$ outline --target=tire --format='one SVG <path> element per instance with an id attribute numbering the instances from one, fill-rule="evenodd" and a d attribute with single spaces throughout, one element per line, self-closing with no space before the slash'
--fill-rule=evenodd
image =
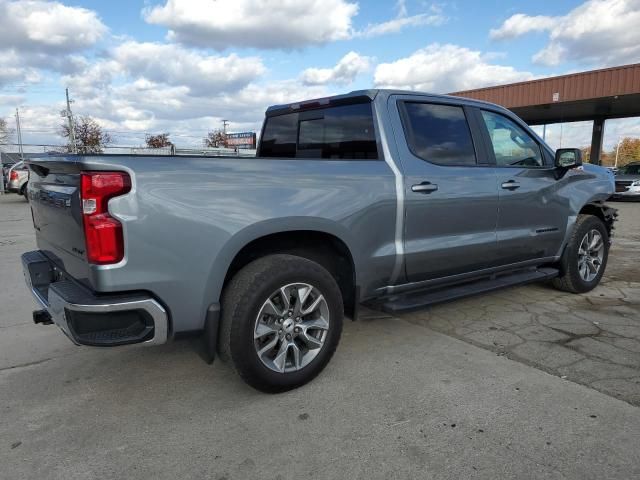
<path id="1" fill-rule="evenodd" d="M 319 264 L 304 258 L 285 254 L 275 254 L 266 256 L 252 262 L 239 271 L 226 286 L 222 296 L 222 313 L 218 348 L 221 359 L 231 363 L 246 383 L 261 391 L 271 393 L 286 391 L 300 386 L 310 381 L 321 372 L 330 360 L 339 342 L 343 320 L 343 301 L 339 287 L 330 273 Z M 284 299 L 288 296 L 290 301 L 289 309 L 285 308 Z M 310 309 L 317 304 L 314 311 Z"/>
<path id="2" fill-rule="evenodd" d="M 22 195 L 28 203 L 29 201 L 29 199 L 27 193 L 27 185 L 26 183 L 21 187 L 20 191 L 20 195 Z"/>
<path id="3" fill-rule="evenodd" d="M 605 225 L 600 218 L 592 215 L 579 215 L 574 227 L 573 232 L 562 256 L 560 263 L 561 276 L 552 280 L 553 286 L 560 290 L 575 293 L 584 293 L 592 290 L 598 285 L 605 271 L 609 252 L 609 236 Z M 586 270 L 580 267 L 585 264 L 580 260 L 586 258 L 581 247 L 585 242 L 589 243 L 587 237 L 592 232 L 597 232 L 600 236 L 602 243 L 602 247 L 600 264 L 595 273 L 588 267 L 588 260 Z M 584 274 L 585 270 L 590 274 L 587 279 Z M 589 253 L 589 258 L 595 258 Z"/>

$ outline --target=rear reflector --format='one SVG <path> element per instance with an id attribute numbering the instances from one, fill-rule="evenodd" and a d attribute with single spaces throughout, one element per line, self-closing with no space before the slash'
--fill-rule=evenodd
<path id="1" fill-rule="evenodd" d="M 124 258 L 124 243 L 121 223 L 110 215 L 108 211 L 108 203 L 110 199 L 125 194 L 131 190 L 130 176 L 124 172 L 81 172 L 81 196 L 87 259 L 90 263 L 103 265 L 117 263 Z"/>

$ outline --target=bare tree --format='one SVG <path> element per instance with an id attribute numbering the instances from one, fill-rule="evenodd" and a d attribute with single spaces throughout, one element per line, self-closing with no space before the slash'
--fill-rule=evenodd
<path id="1" fill-rule="evenodd" d="M 100 124 L 92 118 L 87 116 L 77 117 L 74 123 L 75 144 L 75 149 L 79 153 L 83 154 L 94 153 L 101 153 L 108 144 L 112 142 L 112 138 L 110 134 L 104 131 Z M 62 124 L 60 132 L 61 136 L 68 139 L 68 144 L 66 148 L 69 153 L 74 152 L 74 147 L 71 143 L 70 134 L 70 127 L 66 124 Z"/>
<path id="2" fill-rule="evenodd" d="M 146 144 L 148 148 L 160 148 L 173 147 L 174 145 L 169 139 L 169 133 L 162 133 L 155 135 L 146 135 Z"/>
<path id="3" fill-rule="evenodd" d="M 6 120 L 0 118 L 0 144 L 4 144 L 8 143 L 9 139 L 9 129 Z"/>
<path id="4" fill-rule="evenodd" d="M 207 135 L 203 140 L 204 146 L 210 148 L 223 147 L 227 146 L 226 134 L 221 130 L 217 130 L 213 131 L 209 131 Z"/>

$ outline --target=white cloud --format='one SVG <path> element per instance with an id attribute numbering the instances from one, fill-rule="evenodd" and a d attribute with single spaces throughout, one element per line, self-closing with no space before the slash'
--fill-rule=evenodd
<path id="1" fill-rule="evenodd" d="M 0 94 L 0 106 L 8 106 L 13 107 L 13 106 L 21 104 L 25 99 L 25 97 L 20 95 L 6 95 Z"/>
<path id="2" fill-rule="evenodd" d="M 130 41 L 122 44 L 115 49 L 112 56 L 121 69 L 133 77 L 141 77 L 156 82 L 174 86 L 187 86 L 195 93 L 205 93 L 213 96 L 220 91 L 236 90 L 247 84 L 264 73 L 265 68 L 260 57 L 240 57 L 234 53 L 227 56 L 213 56 L 199 53 L 173 44 L 143 43 Z"/>
<path id="3" fill-rule="evenodd" d="M 358 13 L 358 4 L 343 0 L 217 0 L 167 0 L 165 4 L 148 7 L 143 10 L 143 18 L 149 23 L 162 25 L 169 28 L 169 39 L 183 43 L 203 47 L 222 49 L 231 46 L 263 48 L 300 48 L 310 45 L 318 45 L 332 41 L 351 38 L 352 32 L 352 18 Z"/>
<path id="4" fill-rule="evenodd" d="M 533 61 L 545 65 L 554 66 L 569 61 L 601 67 L 611 65 L 636 62 L 640 57 L 640 0 L 589 0 L 563 16 L 551 17 L 536 17 L 520 14 L 512 16 L 499 29 L 491 31 L 493 38 L 511 38 L 536 30 L 549 30 L 549 41 L 544 48 L 534 55 Z"/>
<path id="5" fill-rule="evenodd" d="M 309 68 L 303 71 L 301 78 L 302 82 L 306 85 L 322 85 L 332 83 L 342 85 L 347 85 L 353 82 L 357 76 L 368 71 L 371 67 L 372 59 L 366 56 L 362 56 L 352 50 L 344 56 L 333 68 Z"/>
<path id="6" fill-rule="evenodd" d="M 9 1 L 5 0 L 0 0 L 0 48 L 13 48 L 20 51 L 33 51 L 55 53 L 67 53 L 80 50 L 93 45 L 106 33 L 107 29 L 94 12 L 84 8 L 67 6 L 57 2 L 34 0 Z"/>
<path id="7" fill-rule="evenodd" d="M 378 64 L 374 76 L 376 86 L 383 88 L 396 88 L 418 90 L 439 93 L 452 92 L 486 86 L 532 79 L 533 75 L 529 72 L 519 71 L 512 67 L 492 64 L 488 60 L 481 52 L 450 44 L 443 45 L 437 44 L 431 44 L 425 48 L 417 51 L 408 57 L 397 60 L 393 62 Z"/>
<path id="8" fill-rule="evenodd" d="M 424 26 L 428 25 L 435 26 L 440 25 L 448 19 L 443 15 L 440 7 L 436 5 L 430 6 L 430 13 L 423 13 L 409 16 L 405 0 L 398 0 L 396 7 L 398 12 L 396 18 L 382 23 L 368 25 L 363 31 L 356 33 L 356 36 L 362 36 L 368 38 L 387 34 L 400 32 L 406 27 Z"/>
<path id="9" fill-rule="evenodd" d="M 551 30 L 556 25 L 557 21 L 554 17 L 544 16 L 531 16 L 523 14 L 515 14 L 505 21 L 499 29 L 491 29 L 490 34 L 490 38 L 498 40 L 509 39 L 517 37 L 530 32 Z"/>
<path id="10" fill-rule="evenodd" d="M 190 79 L 172 75 L 176 72 L 164 72 L 157 64 L 140 66 L 126 55 L 118 55 L 117 48 L 112 57 L 88 66 L 84 72 L 63 78 L 71 88 L 75 102 L 73 107 L 75 115 L 89 115 L 95 118 L 109 131 L 120 145 L 138 145 L 144 143 L 144 133 L 171 132 L 173 139 L 178 146 L 199 146 L 207 130 L 221 127 L 221 118 L 231 119 L 231 129 L 258 129 L 267 106 L 273 104 L 294 102 L 310 98 L 327 96 L 329 92 L 322 86 L 305 86 L 298 79 L 265 83 L 258 77 L 229 89 L 195 88 Z M 59 144 L 60 139 L 54 131 L 41 140 Z M 165 56 L 161 55 L 155 59 L 160 63 Z M 200 67 L 190 66 L 192 72 Z M 212 71 L 209 76 L 221 74 Z M 58 118 L 53 125 L 60 123 Z"/>
<path id="11" fill-rule="evenodd" d="M 36 69 L 24 65 L 19 56 L 16 52 L 12 50 L 4 51 L 0 50 L 0 87 L 12 82 L 27 83 L 35 83 L 41 79 L 40 75 Z"/>
<path id="12" fill-rule="evenodd" d="M 93 46 L 103 37 L 107 29 L 94 12 L 83 8 L 66 6 L 58 2 L 35 0 L 16 1 L 0 0 L 0 85 L 11 83 L 23 84 L 38 82 L 42 77 L 41 69 L 68 73 L 81 69 L 86 62 L 76 53 Z"/>

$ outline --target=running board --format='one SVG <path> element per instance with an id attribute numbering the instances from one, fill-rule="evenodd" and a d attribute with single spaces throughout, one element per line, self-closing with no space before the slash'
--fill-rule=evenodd
<path id="1" fill-rule="evenodd" d="M 559 275 L 559 270 L 552 268 L 540 268 L 531 270 L 521 270 L 513 273 L 496 276 L 458 285 L 431 290 L 395 295 L 382 299 L 371 306 L 391 314 L 419 309 L 433 304 L 446 302 L 507 287 L 549 280 Z"/>

